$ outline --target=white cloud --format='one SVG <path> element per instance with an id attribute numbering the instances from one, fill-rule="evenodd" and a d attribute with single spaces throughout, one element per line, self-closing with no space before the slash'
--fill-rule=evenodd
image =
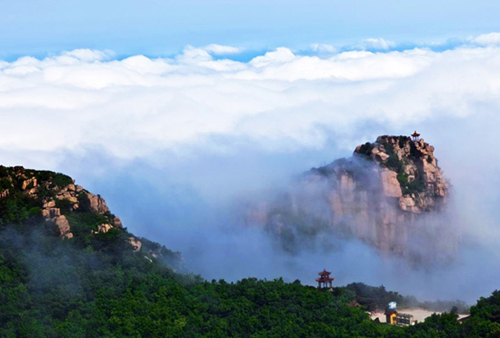
<path id="1" fill-rule="evenodd" d="M 496 45 L 500 45 L 500 33 L 488 33 L 490 34 L 486 34 L 480 35 L 474 38 L 470 38 L 469 40 L 474 43 L 481 46 Z"/>
<path id="2" fill-rule="evenodd" d="M 226 46 L 217 44 L 211 44 L 202 48 L 204 49 L 204 50 L 212 54 L 217 55 L 222 55 L 237 54 L 242 52 L 242 49 L 240 48 L 230 46 Z"/>
<path id="3" fill-rule="evenodd" d="M 74 50 L 65 52 L 61 55 L 75 58 L 79 60 L 87 62 L 100 61 L 106 60 L 110 58 L 114 55 L 114 53 L 110 51 L 102 51 L 86 49 L 78 49 Z"/>
<path id="4" fill-rule="evenodd" d="M 316 43 L 311 45 L 311 49 L 316 52 L 323 53 L 336 53 L 337 51 L 337 50 L 334 46 L 327 44 L 320 44 Z"/>
<path id="5" fill-rule="evenodd" d="M 367 121 L 387 125 L 388 129 L 446 116 L 462 117 L 477 114 L 474 105 L 500 105 L 500 72 L 499 63 L 500 47 L 480 48 L 469 44 L 453 50 L 438 52 L 424 49 L 384 52 L 355 51 L 339 53 L 327 58 L 299 55 L 284 47 L 257 56 L 248 62 L 240 62 L 224 58 L 216 61 L 206 49 L 188 46 L 178 57 L 154 59 L 139 55 L 120 60 L 109 59 L 109 52 L 77 50 L 39 60 L 31 57 L 0 63 L 0 123 L 5 127 L 0 138 L 0 147 L 18 152 L 29 151 L 52 152 L 64 150 L 75 151 L 89 147 L 98 147 L 116 156 L 129 159 L 167 149 L 181 151 L 186 146 L 211 147 L 207 137 L 220 136 L 252 142 L 269 151 L 284 151 L 324 146 L 326 129 L 354 137 L 356 126 Z"/>
<path id="6" fill-rule="evenodd" d="M 367 39 L 362 42 L 362 46 L 364 49 L 381 50 L 387 50 L 396 46 L 397 45 L 394 41 L 386 40 L 382 38 L 371 38 Z"/>

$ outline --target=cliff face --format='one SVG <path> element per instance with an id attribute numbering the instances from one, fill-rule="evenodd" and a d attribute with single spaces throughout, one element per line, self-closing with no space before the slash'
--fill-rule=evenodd
<path id="1" fill-rule="evenodd" d="M 38 225 L 44 222 L 44 227 L 50 228 L 53 234 L 64 240 L 75 241 L 76 245 L 102 247 L 119 243 L 124 250 L 139 251 L 149 259 L 156 258 L 164 260 L 172 266 L 180 267 L 182 259 L 179 253 L 175 253 L 156 243 L 143 239 L 139 240 L 125 229 L 120 219 L 111 213 L 104 199 L 99 195 L 93 194 L 75 183 L 73 179 L 63 174 L 46 171 L 29 170 L 22 167 L 8 167 L 0 166 L 0 228 L 12 225 L 16 225 L 21 229 L 32 224 Z"/>
<path id="2" fill-rule="evenodd" d="M 449 225 L 445 211 L 449 194 L 449 187 L 434 155 L 434 148 L 422 140 L 413 141 L 407 136 L 381 136 L 373 143 L 368 143 L 358 146 L 351 158 L 338 160 L 326 166 L 314 169 L 304 174 L 296 185 L 278 205 L 269 206 L 261 219 L 268 230 L 278 235 L 286 248 L 291 248 L 305 238 L 307 240 L 322 232 L 345 237 L 354 236 L 386 253 L 392 253 L 406 257 L 416 261 L 426 260 L 438 253 L 452 255 L 457 242 L 449 232 Z"/>

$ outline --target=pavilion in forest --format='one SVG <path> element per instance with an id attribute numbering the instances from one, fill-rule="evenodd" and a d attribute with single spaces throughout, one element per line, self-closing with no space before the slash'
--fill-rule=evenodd
<path id="1" fill-rule="evenodd" d="M 324 271 L 317 273 L 321 276 L 315 280 L 318 282 L 318 288 L 320 289 L 327 288 L 332 289 L 332 283 L 334 279 L 330 277 L 331 272 L 326 271 L 326 269 L 322 270 Z"/>

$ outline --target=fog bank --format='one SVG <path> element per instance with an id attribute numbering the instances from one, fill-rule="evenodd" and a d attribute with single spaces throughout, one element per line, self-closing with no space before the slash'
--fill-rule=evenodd
<path id="1" fill-rule="evenodd" d="M 497 248 L 500 237 L 500 177 L 500 141 L 498 137 L 500 98 L 500 54 L 494 33 L 469 39 L 439 52 L 426 47 L 373 52 L 362 49 L 338 52 L 332 49 L 300 53 L 284 48 L 268 51 L 245 62 L 215 56 L 209 49 L 189 47 L 175 57 L 152 59 L 139 54 L 119 61 L 103 51 L 76 50 L 41 59 L 27 56 L 11 62 L 0 61 L 0 120 L 5 127 L 0 140 L 0 162 L 4 164 L 66 172 L 87 189 L 104 197 L 113 213 L 119 216 L 130 231 L 182 252 L 190 269 L 208 278 L 235 280 L 250 276 L 272 279 L 283 276 L 287 281 L 299 280 L 312 284 L 317 272 L 325 268 L 332 270 L 338 285 L 354 282 L 363 282 L 430 299 L 459 298 L 470 302 L 493 291 L 500 276 L 500 261 Z M 284 254 L 266 233 L 244 226 L 237 200 L 265 200 L 288 185 L 294 175 L 351 154 L 356 145 L 375 140 L 378 135 L 408 135 L 416 129 L 433 146 L 440 165 L 451 182 L 456 224 L 451 225 L 461 236 L 461 248 L 454 263 L 446 266 L 413 268 L 398 258 L 382 256 L 372 248 L 356 240 L 334 240 L 335 251 L 306 251 L 293 255 Z"/>

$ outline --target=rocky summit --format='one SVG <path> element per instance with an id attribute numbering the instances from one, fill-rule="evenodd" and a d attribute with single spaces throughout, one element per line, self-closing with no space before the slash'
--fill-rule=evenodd
<path id="1" fill-rule="evenodd" d="M 158 244 L 144 239 L 138 239 L 125 229 L 120 218 L 111 213 L 105 201 L 100 195 L 96 195 L 76 184 L 72 178 L 66 175 L 49 171 L 41 171 L 29 169 L 19 166 L 11 167 L 0 166 L 0 230 L 14 224 L 19 231 L 25 231 L 31 228 L 50 229 L 51 235 L 59 237 L 63 240 L 73 241 L 78 245 L 89 248 L 102 248 L 111 243 L 120 243 L 121 250 L 128 250 L 139 253 L 150 259 L 159 259 L 166 262 L 170 267 L 177 268 L 182 267 L 182 258 L 180 253 L 173 252 Z"/>
<path id="2" fill-rule="evenodd" d="M 329 237 L 356 237 L 385 253 L 396 254 L 419 262 L 452 257 L 458 241 L 453 231 L 447 208 L 450 187 L 434 155 L 434 148 L 423 140 L 404 136 L 379 136 L 375 142 L 357 146 L 352 157 L 337 160 L 325 166 L 314 168 L 300 176 L 288 193 L 280 197 L 278 201 L 265 206 L 265 210 L 259 210 L 251 213 L 260 215 L 259 220 L 266 229 L 279 237 L 285 249 L 293 251 L 303 246 L 309 246 L 313 237 L 322 241 Z"/>
<path id="3" fill-rule="evenodd" d="M 449 191 L 448 185 L 434 155 L 434 147 L 425 142 L 421 139 L 413 141 L 408 137 L 402 136 L 380 136 L 375 143 L 368 143 L 356 147 L 354 155 L 363 156 L 377 163 L 382 169 L 380 176 L 383 191 L 386 196 L 398 198 L 399 208 L 404 211 L 415 213 L 439 209 L 446 204 Z"/>

